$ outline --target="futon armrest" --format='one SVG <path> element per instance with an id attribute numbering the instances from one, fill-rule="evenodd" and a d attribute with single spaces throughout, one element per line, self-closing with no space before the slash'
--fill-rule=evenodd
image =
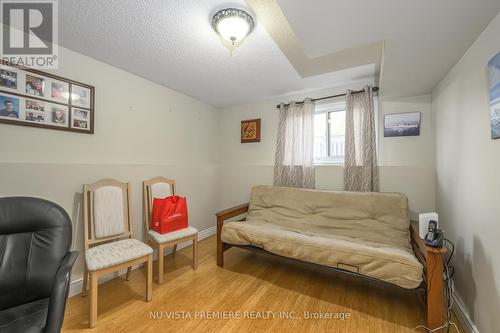
<path id="1" fill-rule="evenodd" d="M 225 251 L 231 247 L 231 245 L 224 243 L 221 239 L 221 234 L 224 221 L 237 216 L 247 213 L 249 209 L 249 203 L 241 205 L 224 210 L 216 213 L 217 221 L 217 264 L 219 267 L 223 267 L 223 255 L 224 251 Z"/>
<path id="2" fill-rule="evenodd" d="M 70 281 L 71 270 L 78 256 L 78 252 L 68 252 L 63 259 L 54 279 L 50 298 L 45 329 L 44 333 L 59 333 L 63 322 L 66 302 L 67 297 L 68 297 Z"/>
<path id="3" fill-rule="evenodd" d="M 243 214 L 248 212 L 249 207 L 249 203 L 247 203 L 241 205 L 224 210 L 221 211 L 217 213 L 216 212 L 217 220 L 222 222 L 226 220 Z"/>

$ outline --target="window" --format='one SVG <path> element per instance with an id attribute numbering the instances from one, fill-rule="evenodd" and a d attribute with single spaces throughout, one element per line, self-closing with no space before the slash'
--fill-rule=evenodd
<path id="1" fill-rule="evenodd" d="M 346 107 L 345 102 L 316 105 L 314 120 L 314 160 L 315 164 L 344 164 L 345 139 L 345 133 Z"/>

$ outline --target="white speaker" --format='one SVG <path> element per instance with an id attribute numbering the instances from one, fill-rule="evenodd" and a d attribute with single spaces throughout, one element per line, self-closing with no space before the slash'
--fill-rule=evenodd
<path id="1" fill-rule="evenodd" d="M 438 217 L 438 213 L 434 212 L 430 212 L 432 213 L 427 213 L 419 214 L 419 237 L 423 239 L 426 235 L 428 231 L 428 227 L 429 221 L 433 220 L 437 222 L 438 222 Z M 438 227 L 439 227 L 439 223 L 438 223 Z"/>

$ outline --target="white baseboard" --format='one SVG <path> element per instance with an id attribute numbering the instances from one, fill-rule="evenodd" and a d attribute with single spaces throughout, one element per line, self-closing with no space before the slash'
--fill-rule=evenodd
<path id="1" fill-rule="evenodd" d="M 213 226 L 211 227 L 199 232 L 198 235 L 198 240 L 202 240 L 215 235 L 217 231 L 217 227 L 215 226 Z"/>
<path id="2" fill-rule="evenodd" d="M 466 310 L 463 302 L 461 298 L 458 294 L 454 293 L 453 294 L 453 310 L 458 319 L 462 325 L 462 326 L 465 331 L 465 333 L 479 333 L 479 331 L 477 327 L 472 320 L 470 316 Z"/>
<path id="3" fill-rule="evenodd" d="M 70 284 L 70 288 L 68 297 L 71 297 L 80 294 L 82 291 L 83 282 L 83 278 L 79 278 L 74 280 Z M 201 231 L 198 234 L 198 240 L 200 241 L 216 234 L 216 226 L 214 226 Z M 115 278 L 126 272 L 124 271 L 122 272 L 118 272 L 105 276 L 99 280 L 99 284 L 100 284 Z M 192 245 L 191 242 L 186 242 L 178 245 L 177 249 L 179 250 Z M 143 265 L 138 265 L 131 268 L 134 270 L 142 266 Z M 171 249 L 167 249 L 167 255 L 173 251 Z M 158 258 L 156 252 L 154 255 L 154 259 Z"/>

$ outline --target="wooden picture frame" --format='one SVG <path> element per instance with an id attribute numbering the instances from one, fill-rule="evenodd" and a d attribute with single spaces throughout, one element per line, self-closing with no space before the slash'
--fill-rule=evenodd
<path id="1" fill-rule="evenodd" d="M 251 143 L 260 142 L 261 124 L 261 119 L 253 119 L 249 120 L 245 120 L 241 121 L 241 143 Z"/>
<path id="2" fill-rule="evenodd" d="M 95 88 L 90 85 L 80 82 L 30 68 L 14 65 L 4 60 L 0 60 L 0 123 L 44 128 L 90 134 L 94 134 L 95 104 Z"/>

